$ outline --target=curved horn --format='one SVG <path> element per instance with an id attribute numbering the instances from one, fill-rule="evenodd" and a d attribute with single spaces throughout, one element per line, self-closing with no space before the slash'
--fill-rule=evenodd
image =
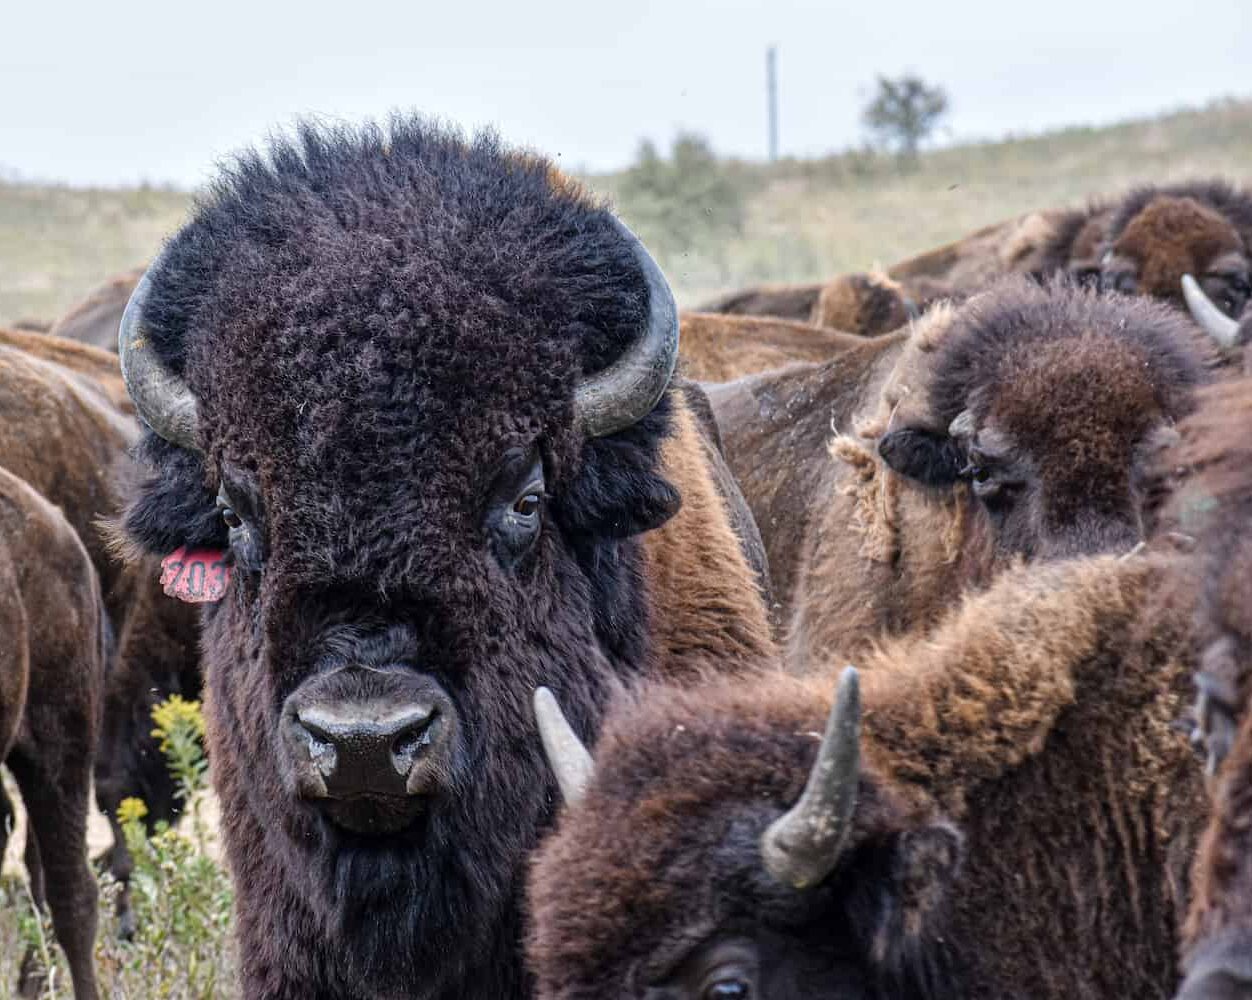
<path id="1" fill-rule="evenodd" d="M 198 416 L 196 399 L 184 380 L 169 370 L 158 357 L 153 349 L 144 320 L 143 312 L 151 289 L 151 279 L 163 260 L 162 254 L 149 266 L 131 294 L 120 323 L 118 339 L 120 366 L 125 385 L 140 417 L 155 433 L 171 443 L 193 452 L 199 452 L 197 441 Z"/>
<path id="2" fill-rule="evenodd" d="M 1238 342 L 1239 323 L 1224 314 L 1207 296 L 1198 283 L 1190 274 L 1185 274 L 1181 280 L 1184 297 L 1190 312 L 1196 323 L 1222 347 L 1227 348 L 1236 346 Z"/>
<path id="3" fill-rule="evenodd" d="M 949 437 L 970 439 L 976 431 L 974 414 L 967 408 L 951 421 L 948 430 Z"/>
<path id="4" fill-rule="evenodd" d="M 856 806 L 859 775 L 859 743 L 860 709 L 859 676 L 855 668 L 847 666 L 842 673 L 818 754 L 801 797 L 793 808 L 771 824 L 763 836 L 761 847 L 766 869 L 779 881 L 799 890 L 819 884 L 836 866 L 849 831 Z"/>
<path id="5" fill-rule="evenodd" d="M 679 322 L 677 308 L 671 289 L 659 267 L 635 235 L 615 216 L 613 222 L 631 246 L 635 258 L 643 272 L 649 295 L 648 325 L 617 361 L 601 372 L 582 381 L 576 391 L 574 402 L 575 417 L 588 437 L 606 437 L 632 425 L 648 414 L 660 399 L 674 372 L 678 355 Z"/>
<path id="6" fill-rule="evenodd" d="M 566 719 L 553 693 L 547 687 L 536 688 L 533 698 L 534 710 L 545 754 L 554 773 L 566 804 L 575 805 L 581 800 L 594 773 L 594 764 L 589 753 Z"/>

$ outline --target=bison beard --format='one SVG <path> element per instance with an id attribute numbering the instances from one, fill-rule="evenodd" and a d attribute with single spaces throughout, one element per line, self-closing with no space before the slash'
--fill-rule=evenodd
<path id="1" fill-rule="evenodd" d="M 518 951 L 518 902 L 525 856 L 549 821 L 555 795 L 528 710 L 531 690 L 541 683 L 555 690 L 584 739 L 593 732 L 612 685 L 647 668 L 653 643 L 639 534 L 661 525 L 679 509 L 679 495 L 659 471 L 661 446 L 674 424 L 675 394 L 615 433 L 579 423 L 588 375 L 606 369 L 656 324 L 657 290 L 633 245 L 609 214 L 536 158 L 505 152 L 491 136 L 471 141 L 406 118 L 384 131 L 302 132 L 298 141 L 243 160 L 216 186 L 149 275 L 129 363 L 155 358 L 169 386 L 183 379 L 194 397 L 191 440 L 176 448 L 149 435 L 141 451 L 152 471 L 128 506 L 125 529 L 138 546 L 162 555 L 181 545 L 231 549 L 235 570 L 226 598 L 203 613 L 209 752 L 235 884 L 245 996 L 262 998 L 333 997 L 508 998 L 527 993 Z M 331 820 L 340 804 L 313 795 L 325 747 L 291 700 L 343 667 L 428 685 L 443 699 L 437 738 L 423 752 L 417 817 L 394 832 L 364 835 Z M 517 456 L 533 456 L 541 526 L 524 547 L 501 527 L 513 506 Z M 359 797 L 356 820 L 389 804 Z M 306 760 L 292 750 L 291 733 L 309 739 Z"/>

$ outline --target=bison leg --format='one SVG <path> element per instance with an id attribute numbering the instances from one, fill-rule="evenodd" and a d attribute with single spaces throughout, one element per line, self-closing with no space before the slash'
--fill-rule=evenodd
<path id="1" fill-rule="evenodd" d="M 55 934 L 66 955 L 77 1000 L 99 1000 L 92 954 L 97 924 L 97 886 L 87 858 L 86 834 L 90 776 L 90 748 L 45 746 L 39 754 L 28 754 L 20 748 L 9 761 L 28 813 L 28 842 L 36 841 L 35 850 L 43 875 L 40 895 L 46 895 Z"/>

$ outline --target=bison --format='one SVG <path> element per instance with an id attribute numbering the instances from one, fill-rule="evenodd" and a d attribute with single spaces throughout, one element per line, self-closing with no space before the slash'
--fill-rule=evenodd
<path id="1" fill-rule="evenodd" d="M 175 786 L 152 732 L 151 707 L 172 693 L 198 698 L 200 689 L 196 619 L 193 609 L 163 597 L 155 559 L 130 567 L 117 559 L 101 528 L 100 519 L 115 517 L 121 504 L 117 477 L 139 432 L 114 354 L 56 337 L 0 330 L 0 464 L 21 477 L 60 509 L 85 546 L 101 581 L 106 613 L 114 639 L 94 775 L 97 804 L 113 824 L 114 842 L 109 867 L 125 888 L 132 863 L 114 813 L 124 797 L 141 797 L 148 806 L 147 824 L 174 820 L 181 809 Z M 134 925 L 125 890 L 118 899 L 121 933 L 128 936 Z"/>
<path id="2" fill-rule="evenodd" d="M 1173 582 L 1187 603 L 1196 603 L 1196 740 L 1206 749 L 1214 811 L 1199 854 L 1194 875 L 1194 896 L 1187 928 L 1185 958 L 1188 974 L 1181 995 L 1189 1000 L 1252 997 L 1252 687 L 1252 439 L 1252 379 L 1230 380 L 1205 391 L 1199 410 L 1181 426 L 1181 441 L 1166 456 L 1166 472 L 1176 477 L 1166 522 L 1194 541 L 1194 552 L 1175 569 Z"/>
<path id="3" fill-rule="evenodd" d="M 529 994 L 519 946 L 524 862 L 553 814 L 554 787 L 538 746 L 528 700 L 537 683 L 556 689 L 583 735 L 590 736 L 615 683 L 652 672 L 666 651 L 700 650 L 729 665 L 771 648 L 765 608 L 696 434 L 699 420 L 669 380 L 677 357 L 678 315 L 665 279 L 642 245 L 606 208 L 539 157 L 509 151 L 491 134 L 469 139 L 418 118 L 398 117 L 387 127 L 333 130 L 310 125 L 227 168 L 137 287 L 125 314 L 119 347 L 124 375 L 149 432 L 139 454 L 150 470 L 133 494 L 123 521 L 133 544 L 159 557 L 178 550 L 220 600 L 205 605 L 201 627 L 210 767 L 233 878 L 244 995 L 261 1000 L 314 997 L 511 998 Z"/>
<path id="4" fill-rule="evenodd" d="M 570 803 L 532 865 L 529 953 L 541 1000 L 589 1000 L 602 997 L 679 1000 L 961 998 L 968 1000 L 1141 1000 L 1171 996 L 1179 932 L 1186 909 L 1187 866 L 1205 815 L 1203 784 L 1189 742 L 1174 723 L 1188 695 L 1187 612 L 1174 604 L 1146 617 L 1162 567 L 1156 557 L 1125 560 L 1104 556 L 1017 568 L 959 608 L 929 638 L 896 640 L 866 656 L 862 708 L 857 671 L 844 671 L 833 706 L 825 671 L 801 678 L 771 669 L 747 679 L 644 685 L 614 699 L 592 760 L 545 692 L 535 698 L 546 747 Z"/>
<path id="5" fill-rule="evenodd" d="M 1163 186 L 1145 186 L 1122 197 L 1112 215 L 1106 232 L 1099 280 L 1102 289 L 1156 297 L 1182 308 L 1184 301 L 1181 283 L 1184 275 L 1190 274 L 1227 316 L 1238 317 L 1252 294 L 1250 243 L 1252 239 L 1252 193 L 1218 180 Z"/>
<path id="6" fill-rule="evenodd" d="M 1046 558 L 1132 548 L 1143 536 L 1141 487 L 1152 448 L 1191 407 L 1194 387 L 1205 377 L 1191 347 L 1191 327 L 1185 318 L 1161 304 L 1067 287 L 1042 288 L 1018 278 L 998 285 L 958 309 L 934 308 L 911 332 L 866 342 L 821 365 L 799 365 L 709 389 L 730 467 L 739 481 L 763 536 L 777 599 L 796 663 L 847 653 L 882 634 L 930 624 L 964 588 L 982 585 L 1012 558 Z"/>
<path id="7" fill-rule="evenodd" d="M 1188 308 L 1196 322 L 1215 345 L 1217 365 L 1252 375 L 1252 351 L 1247 350 L 1252 343 L 1252 309 L 1246 309 L 1240 320 L 1231 319 L 1210 299 L 1192 275 L 1183 275 L 1181 286 Z"/>
<path id="8" fill-rule="evenodd" d="M 49 332 L 62 338 L 88 344 L 104 350 L 116 351 L 118 329 L 122 313 L 136 284 L 144 272 L 144 268 L 138 268 L 115 276 L 97 288 L 52 325 Z"/>
<path id="9" fill-rule="evenodd" d="M 770 317 L 805 322 L 856 335 L 874 337 L 898 329 L 917 314 L 917 307 L 899 283 L 884 273 L 854 273 L 838 276 L 824 283 L 793 285 L 762 286 L 730 293 L 699 307 L 698 312 Z"/>
<path id="10" fill-rule="evenodd" d="M 843 350 L 862 343 L 862 338 L 808 324 L 757 316 L 742 316 L 705 313 L 685 313 L 681 316 L 680 365 L 685 376 L 704 382 L 722 382 L 799 362 L 818 362 L 827 360 Z"/>
<path id="11" fill-rule="evenodd" d="M 98 733 L 109 636 L 97 576 L 79 537 L 58 510 L 21 479 L 0 467 L 0 663 L 0 760 L 13 772 L 28 816 L 26 856 L 32 894 L 38 905 L 48 904 L 56 937 L 66 953 L 76 1000 L 94 1000 L 98 996 L 93 961 L 97 913 L 97 885 L 87 862 L 86 832 L 93 754 Z M 13 822 L 13 806 L 0 785 L 0 859 Z"/>

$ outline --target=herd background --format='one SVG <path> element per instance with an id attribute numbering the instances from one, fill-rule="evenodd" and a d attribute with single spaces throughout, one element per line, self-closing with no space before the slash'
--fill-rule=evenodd
<path id="1" fill-rule="evenodd" d="M 886 155 L 859 150 L 817 159 L 786 159 L 770 164 L 716 158 L 698 136 L 659 151 L 664 165 L 686 155 L 690 169 L 661 171 L 649 180 L 642 165 L 585 179 L 608 198 L 653 251 L 669 277 L 683 307 L 690 308 L 721 291 L 763 282 L 800 282 L 889 264 L 958 238 L 988 224 L 1031 210 L 1077 205 L 1099 196 L 1113 196 L 1140 182 L 1164 183 L 1218 175 L 1240 184 L 1252 184 L 1252 100 L 1223 100 L 1197 110 L 1180 111 L 1104 128 L 1073 128 L 1028 138 L 950 147 L 926 153 L 907 171 Z M 0 181 L 0 325 L 53 321 L 106 278 L 147 262 L 165 238 L 183 222 L 193 194 L 172 188 L 78 188 Z M 31 931 L 5 899 L 21 892 L 17 877 L 21 840 L 18 836 L 3 860 L 4 882 L 0 897 L 0 1000 L 10 997 L 22 948 Z M 163 972 L 153 969 L 153 996 L 193 996 L 173 976 L 163 989 Z M 90 834 L 93 855 L 110 841 L 107 823 L 96 813 Z M 50 997 L 68 995 L 66 979 L 53 977 L 44 993 Z M 231 962 L 225 926 L 219 950 L 224 969 Z M 210 832 L 217 816 L 210 800 L 202 812 Z M 200 846 L 215 864 L 217 855 L 211 834 Z M 177 928 L 171 928 L 170 948 L 178 949 Z M 665 176 L 683 178 L 667 189 Z"/>

